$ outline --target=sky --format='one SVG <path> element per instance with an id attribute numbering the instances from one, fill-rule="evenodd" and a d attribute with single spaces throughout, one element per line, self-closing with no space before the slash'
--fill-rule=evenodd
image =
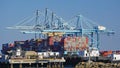
<path id="1" fill-rule="evenodd" d="M 106 34 L 101 34 L 100 37 L 100 49 L 103 50 L 120 50 L 120 43 L 119 45 L 120 39 L 120 5 L 120 0 L 0 0 L 0 49 L 2 48 L 2 44 L 10 42 L 14 42 L 16 40 L 24 40 L 29 39 L 34 37 L 34 35 L 32 34 L 23 34 L 16 30 L 10 30 L 6 29 L 6 27 L 15 25 L 15 24 L 24 19 L 24 17 L 27 17 L 32 15 L 37 9 L 41 10 L 45 10 L 43 9 L 47 8 L 53 11 L 59 16 L 66 20 L 69 20 L 74 16 L 78 14 L 81 14 L 86 17 L 104 26 L 108 29 L 116 31 L 115 32 L 115 34 L 111 36 L 107 36 Z"/>

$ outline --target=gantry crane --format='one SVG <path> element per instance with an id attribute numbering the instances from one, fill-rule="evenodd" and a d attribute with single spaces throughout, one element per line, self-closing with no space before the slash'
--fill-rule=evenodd
<path id="1" fill-rule="evenodd" d="M 95 47 L 99 48 L 100 42 L 100 38 L 99 34 L 102 33 L 107 33 L 108 35 L 110 34 L 114 34 L 114 31 L 106 29 L 106 27 L 102 26 L 99 25 L 88 19 L 81 15 L 78 15 L 74 17 L 74 18 L 69 21 L 66 21 L 64 20 L 60 17 L 59 17 L 51 11 L 50 10 L 46 8 L 46 9 L 44 13 L 38 10 L 36 12 L 35 16 L 31 17 L 28 21 L 28 19 L 26 19 L 19 24 L 11 27 L 6 27 L 9 29 L 17 29 L 21 31 L 23 33 L 31 33 L 35 34 L 35 38 L 37 38 L 37 34 L 39 34 L 40 37 L 40 35 L 44 35 L 48 36 L 45 34 L 52 33 L 60 33 L 64 35 L 69 35 L 67 34 L 71 35 L 82 36 L 86 36 L 88 37 L 90 41 L 89 40 L 89 45 L 90 47 L 97 46 Z M 31 21 L 34 24 L 30 25 Z"/>

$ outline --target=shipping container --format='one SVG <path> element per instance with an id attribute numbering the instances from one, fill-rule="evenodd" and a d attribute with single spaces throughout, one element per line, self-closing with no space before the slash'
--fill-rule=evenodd
<path id="1" fill-rule="evenodd" d="M 120 54 L 113 54 L 115 53 L 111 54 L 111 61 L 120 61 Z"/>
<path id="2" fill-rule="evenodd" d="M 49 44 L 50 46 L 54 44 L 54 38 L 53 37 L 49 37 Z"/>
<path id="3" fill-rule="evenodd" d="M 99 57 L 100 55 L 99 50 L 96 48 L 91 48 L 90 51 L 90 56 L 93 57 Z M 89 51 L 87 50 L 82 50 L 80 51 L 79 52 L 79 56 L 84 57 L 89 57 Z"/>
<path id="4" fill-rule="evenodd" d="M 14 43 L 10 43 L 9 46 L 10 47 L 14 47 L 15 46 Z"/>
<path id="5" fill-rule="evenodd" d="M 108 51 L 100 51 L 101 55 L 105 57 L 106 57 L 112 54 L 114 52 L 110 50 Z"/>

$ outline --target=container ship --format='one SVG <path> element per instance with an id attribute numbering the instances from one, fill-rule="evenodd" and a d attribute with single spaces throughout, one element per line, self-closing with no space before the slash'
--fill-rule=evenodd
<path id="1" fill-rule="evenodd" d="M 37 11 L 34 18 L 33 16 L 32 19 L 28 20 L 28 19 L 23 21 L 23 22 L 18 25 L 11 27 L 6 27 L 9 29 L 15 29 L 20 30 L 23 34 L 30 33 L 35 34 L 35 38 L 27 40 L 19 40 L 15 41 L 12 43 L 8 43 L 2 44 L 2 48 L 0 58 L 0 66 L 3 68 L 13 68 L 17 67 L 22 68 L 26 68 L 33 67 L 37 68 L 41 67 L 54 68 L 74 67 L 80 62 L 102 62 L 106 63 L 111 62 L 119 62 L 120 60 L 120 51 L 100 51 L 99 48 L 99 44 L 100 33 L 105 33 L 108 35 L 114 34 L 114 31 L 110 31 L 106 29 L 106 27 L 94 24 L 92 21 L 86 18 L 81 15 L 78 15 L 73 19 L 68 22 L 65 22 L 62 18 L 57 16 L 57 15 L 50 11 L 51 10 L 46 9 L 45 12 L 45 14 L 37 10 Z M 33 25 L 29 26 L 27 25 L 29 24 L 34 21 L 37 22 Z"/>

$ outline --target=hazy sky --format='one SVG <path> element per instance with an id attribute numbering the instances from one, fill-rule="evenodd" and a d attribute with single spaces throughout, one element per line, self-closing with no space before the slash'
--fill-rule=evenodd
<path id="1" fill-rule="evenodd" d="M 101 25 L 106 26 L 107 29 L 111 29 L 115 31 L 115 35 L 111 36 L 108 36 L 105 34 L 100 35 L 100 49 L 103 50 L 120 50 L 120 16 L 120 0 L 0 0 L 0 45 L 4 44 L 2 43 L 13 42 L 15 40 L 24 40 L 29 39 L 35 37 L 31 34 L 23 34 L 18 31 L 14 30 L 7 30 L 6 27 L 9 26 L 15 25 L 15 24 L 24 19 L 24 17 L 27 17 L 32 15 L 37 9 L 41 10 L 45 10 L 43 9 L 48 8 L 53 11 L 59 16 L 65 19 L 65 20 L 69 20 L 70 19 L 74 16 L 78 14 L 81 14 L 86 17 L 100 24 Z M 0 48 L 1 50 L 1 45 Z"/>

